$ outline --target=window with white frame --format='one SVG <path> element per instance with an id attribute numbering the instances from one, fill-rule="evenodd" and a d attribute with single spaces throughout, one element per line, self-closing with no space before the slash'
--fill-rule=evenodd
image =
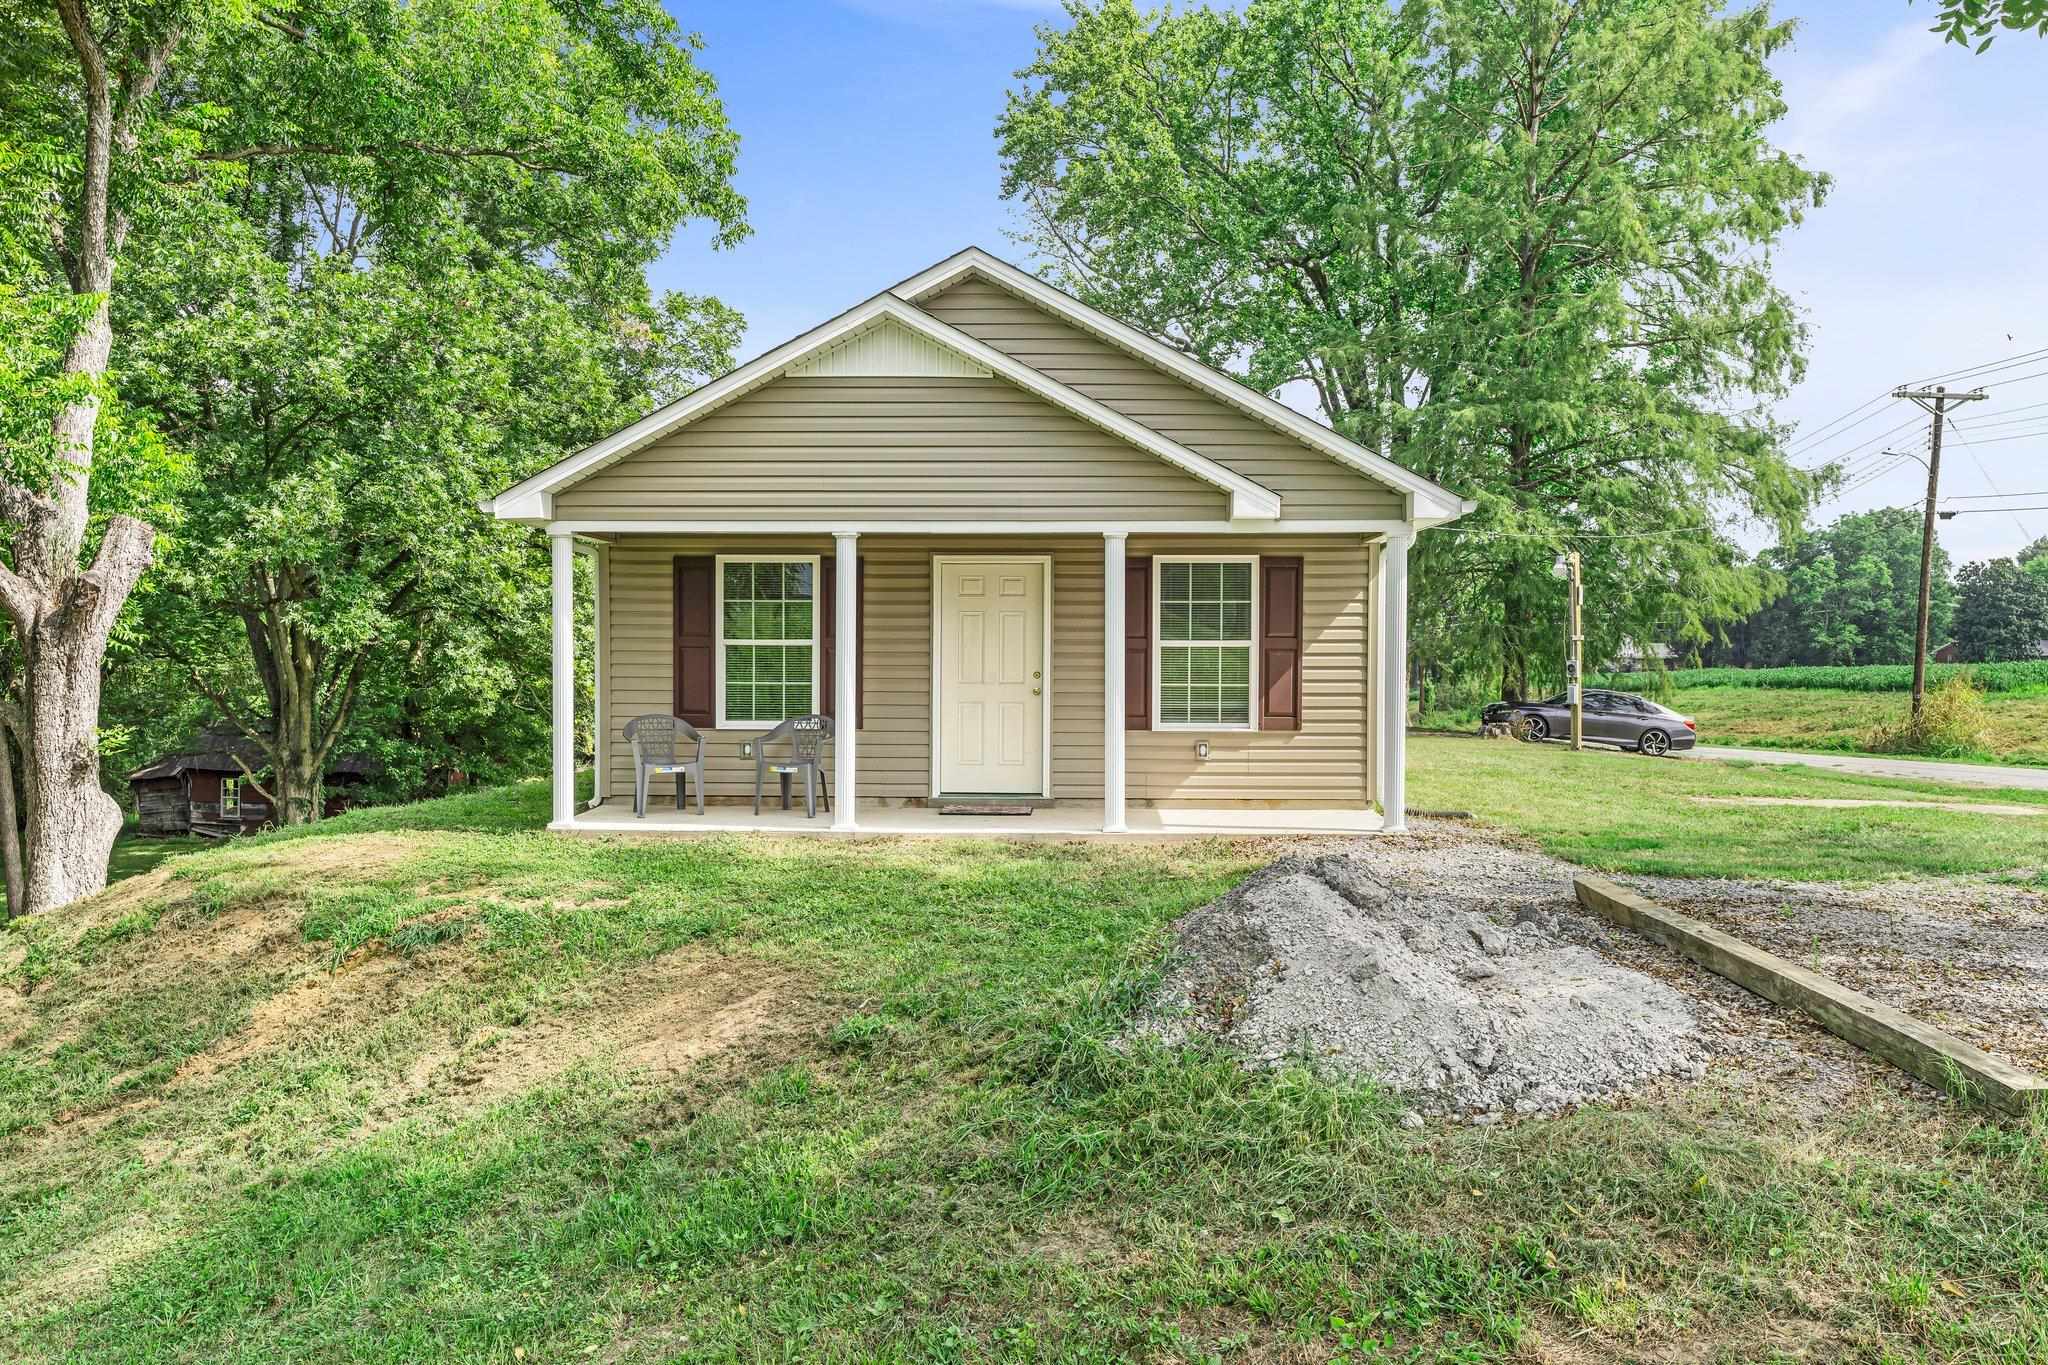
<path id="1" fill-rule="evenodd" d="M 788 718 L 815 712 L 817 695 L 818 623 L 816 606 L 819 560 L 816 556 L 720 557 L 718 561 L 718 727 L 723 728 L 768 728 Z"/>
<path id="2" fill-rule="evenodd" d="M 1155 729 L 1250 729 L 1254 691 L 1254 666 L 1256 557 L 1155 557 Z"/>

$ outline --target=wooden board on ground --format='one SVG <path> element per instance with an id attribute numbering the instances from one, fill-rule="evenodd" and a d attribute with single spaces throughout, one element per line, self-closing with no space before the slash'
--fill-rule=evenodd
<path id="1" fill-rule="evenodd" d="M 1659 905 L 1611 881 L 1590 875 L 1573 878 L 1580 904 L 1615 923 L 1657 941 L 1758 995 L 1804 1012 L 1840 1037 L 1890 1061 L 1946 1093 L 1966 1092 L 2014 1115 L 2048 1106 L 2048 1082 L 1898 1010 L 1695 919 Z"/>

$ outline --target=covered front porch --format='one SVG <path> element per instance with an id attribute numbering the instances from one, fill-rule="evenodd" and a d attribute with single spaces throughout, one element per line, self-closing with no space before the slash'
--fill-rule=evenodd
<path id="1" fill-rule="evenodd" d="M 1401 829 L 1407 532 L 1401 524 L 1310 534 L 1147 526 L 865 526 L 827 531 L 791 526 L 560 524 L 549 525 L 554 567 L 554 830 L 573 833 L 814 833 L 992 837 L 1353 835 Z M 754 751 L 767 726 L 734 712 L 728 578 L 741 563 L 789 565 L 817 620 L 808 706 L 837 718 L 824 779 L 831 811 L 779 810 L 772 776 L 761 815 L 752 812 Z M 1242 565 L 1235 578 L 1259 585 L 1248 714 L 1205 722 L 1176 714 L 1161 684 L 1158 596 L 1186 563 Z M 635 818 L 626 722 L 643 713 L 693 714 L 706 742 L 706 813 L 676 812 L 672 780 L 656 779 L 645 818 Z M 590 559 L 595 586 L 596 778 L 590 804 L 576 802 L 576 556 Z M 999 677 L 1003 609 L 1024 611 L 1007 635 L 1026 644 L 1007 711 L 1024 715 L 1015 735 L 991 719 L 984 740 L 960 737 L 963 718 L 1006 707 Z M 942 807 L 1011 798 L 1033 807 L 1029 815 L 943 814 Z M 987 679 L 958 664 L 987 630 Z M 967 773 L 986 756 L 988 782 Z M 995 773 L 995 757 L 1023 760 Z"/>

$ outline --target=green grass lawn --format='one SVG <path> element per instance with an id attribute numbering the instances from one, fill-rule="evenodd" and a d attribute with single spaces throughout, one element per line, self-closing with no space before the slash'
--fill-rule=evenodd
<path id="1" fill-rule="evenodd" d="M 8 1045 L 0 1065 L 0 1356 L 74 1361 L 995 1361 L 2034 1360 L 2048 1354 L 2048 1148 L 2042 1130 L 1877 1091 L 1817 1119 L 1706 1086 L 1506 1129 L 1402 1128 L 1381 1097 L 1298 1070 L 1251 1076 L 1223 1057 L 1117 1045 L 1171 920 L 1269 857 L 1273 847 L 1211 839 L 1162 845 L 961 841 L 597 841 L 546 836 L 546 788 L 535 784 L 336 820 L 197 853 L 0 937 Z M 1416 804 L 1469 806 L 1509 827 L 1558 827 L 1594 855 L 1623 839 L 1586 808 L 1639 804 L 1658 782 L 1764 782 L 1781 776 L 1471 743 L 1416 744 Z M 739 982 L 764 1031 L 657 1085 L 613 1049 L 700 967 Z M 1769 865 L 1795 856 L 1758 822 L 1749 856 Z M 1897 836 L 1934 860 L 1932 829 L 1908 824 Z M 1637 815 L 1658 840 L 1683 810 Z"/>
<path id="2" fill-rule="evenodd" d="M 1419 735 L 1410 739 L 1408 802 L 1414 808 L 1464 810 L 1497 827 L 1525 835 L 1556 855 L 1594 868 L 1648 874 L 1864 881 L 1915 875 L 2037 875 L 2048 866 L 2048 819 L 1881 808 L 1848 809 L 1721 806 L 1692 798 L 1771 797 L 1957 801 L 2048 806 L 2048 792 L 1968 787 L 1844 774 L 1820 769 L 1686 759 L 1653 759 L 1618 751 Z"/>
<path id="3" fill-rule="evenodd" d="M 108 875 L 109 885 L 152 870 L 167 858 L 204 847 L 203 842 L 194 838 L 145 835 L 137 832 L 132 825 L 124 828 L 114 844 L 109 862 Z"/>

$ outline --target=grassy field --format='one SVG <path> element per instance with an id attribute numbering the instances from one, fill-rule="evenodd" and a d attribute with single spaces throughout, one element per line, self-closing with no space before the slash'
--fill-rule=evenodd
<path id="1" fill-rule="evenodd" d="M 1116 1046 L 1171 920 L 1271 856 L 1271 845 L 563 840 L 545 835 L 546 789 L 535 785 L 341 819 L 190 855 L 1 936 L 0 1356 L 85 1361 L 956 1361 L 2037 1360 L 2048 1354 L 2048 1133 L 1879 1090 L 1818 1119 L 1705 1086 L 1507 1129 L 1403 1128 L 1380 1096 L 1296 1070 L 1251 1077 L 1222 1057 Z M 1677 824 L 1697 821 L 1710 854 L 1744 867 L 1796 864 L 1782 811 L 1686 812 L 1690 788 L 1821 792 L 1830 779 L 1466 742 L 1415 745 L 1416 803 L 1465 805 L 1607 866 L 1686 864 Z M 1867 848 L 1887 870 L 2000 863 L 1970 817 L 1910 815 Z M 1869 874 L 1825 839 L 1803 868 Z M 2026 834 L 2002 858 L 2020 868 L 2039 850 Z"/>
<path id="2" fill-rule="evenodd" d="M 1873 729 L 1899 724 L 1909 709 L 1911 668 L 1902 664 L 1857 667 L 1723 668 L 1677 670 L 1667 674 L 1622 674 L 1595 678 L 1593 683 L 1652 696 L 1696 719 L 1703 743 L 1769 748 L 1864 752 Z M 1976 665 L 1934 665 L 1929 671 L 1930 686 L 1967 676 L 1981 688 L 1988 724 L 1980 751 L 1950 760 L 2048 767 L 2048 660 Z M 1477 730 L 1479 707 L 1475 704 L 1441 709 L 1419 719 L 1424 728 L 1461 732 Z"/>
<path id="3" fill-rule="evenodd" d="M 1867 734 L 1880 723 L 1896 724 L 1908 714 L 1908 693 L 1813 689 L 1779 689 L 1727 686 L 1681 687 L 1673 690 L 1666 703 L 1697 720 L 1705 742 L 1754 747 L 1862 751 Z M 2048 693 L 1988 693 L 1983 700 L 1990 722 L 1979 761 L 2048 766 Z"/>
<path id="4" fill-rule="evenodd" d="M 1811 689 L 1828 691 L 1909 692 L 1912 680 L 1911 664 L 1852 666 L 1802 666 L 1767 668 L 1741 668 L 1723 667 L 1676 670 L 1662 675 L 1644 672 L 1595 675 L 1590 684 L 1650 693 L 1668 682 L 1687 687 L 1748 687 L 1775 690 Z M 1929 686 L 1937 686 L 1956 677 L 1968 677 L 1981 691 L 2014 694 L 2048 694 L 2048 660 L 1964 664 L 1932 663 L 1926 671 Z"/>

